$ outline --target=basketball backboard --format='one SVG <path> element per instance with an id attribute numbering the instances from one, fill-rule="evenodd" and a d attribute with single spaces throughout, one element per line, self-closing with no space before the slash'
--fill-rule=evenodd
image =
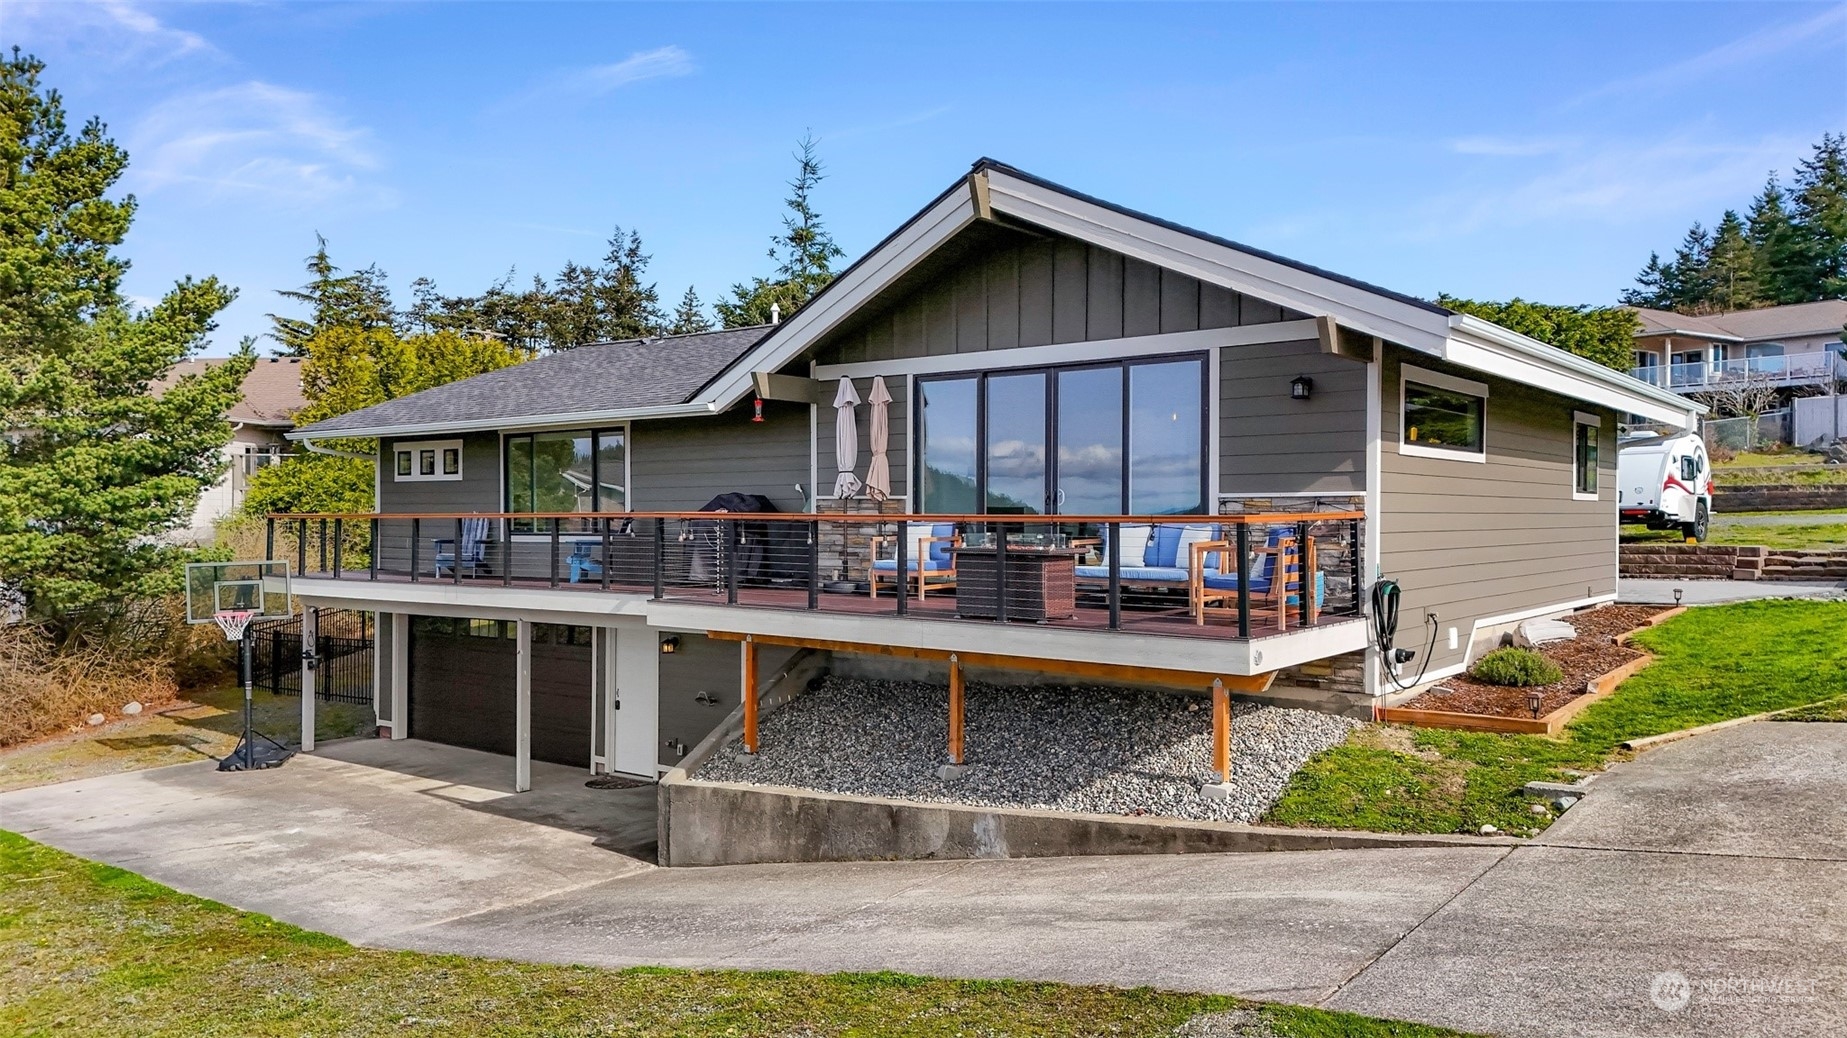
<path id="1" fill-rule="evenodd" d="M 185 572 L 186 621 L 192 624 L 214 623 L 214 614 L 222 610 L 254 610 L 258 616 L 271 618 L 291 615 L 293 610 L 288 562 L 283 561 L 189 562 Z"/>

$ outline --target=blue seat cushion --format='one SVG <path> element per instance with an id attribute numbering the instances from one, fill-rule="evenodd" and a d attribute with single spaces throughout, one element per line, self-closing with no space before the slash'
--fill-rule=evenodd
<path id="1" fill-rule="evenodd" d="M 1231 574 L 1223 575 L 1208 573 L 1204 578 L 1204 584 L 1208 589 L 1223 590 L 1234 590 L 1238 587 L 1236 575 Z M 1315 577 L 1315 603 L 1318 608 L 1325 603 L 1325 573 L 1316 572 Z M 1268 574 L 1253 577 L 1250 590 L 1254 593 L 1266 592 L 1271 589 Z M 1288 596 L 1290 604 L 1299 604 L 1299 595 L 1293 593 Z"/>
<path id="2" fill-rule="evenodd" d="M 897 568 L 896 559 L 874 560 L 873 571 L 895 573 Z M 950 569 L 947 559 L 939 561 L 932 558 L 924 568 L 926 573 L 943 572 L 947 573 Z M 906 568 L 907 572 L 917 572 L 919 567 L 919 560 L 909 557 Z"/>
<path id="3" fill-rule="evenodd" d="M 1177 526 L 1159 525 L 1154 528 L 1144 559 L 1145 565 L 1171 568 L 1180 565 L 1178 557 L 1182 528 Z"/>
<path id="4" fill-rule="evenodd" d="M 1188 572 L 1185 568 L 1123 565 L 1119 571 L 1120 580 L 1133 581 L 1185 584 L 1189 578 Z M 1079 578 L 1089 580 L 1108 580 L 1108 566 L 1076 566 L 1075 575 Z"/>

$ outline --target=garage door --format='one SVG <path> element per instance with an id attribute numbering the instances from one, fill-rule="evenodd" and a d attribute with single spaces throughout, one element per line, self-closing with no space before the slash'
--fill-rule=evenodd
<path id="1" fill-rule="evenodd" d="M 411 625 L 409 713 L 410 737 L 510 756 L 515 753 L 516 661 L 515 624 L 501 621 L 419 617 Z M 592 669 L 589 628 L 534 624 L 533 635 L 531 754 L 534 760 L 587 767 L 590 755 Z"/>

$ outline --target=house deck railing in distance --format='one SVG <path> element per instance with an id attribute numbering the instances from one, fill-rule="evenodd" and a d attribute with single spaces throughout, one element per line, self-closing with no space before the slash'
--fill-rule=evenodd
<path id="1" fill-rule="evenodd" d="M 641 595 L 654 600 L 846 614 L 1038 624 L 1080 629 L 1245 639 L 1360 617 L 1365 514 L 1355 510 L 1203 516 L 645 512 L 619 513 L 394 513 L 276 514 L 268 517 L 266 557 L 291 561 L 299 578 L 445 584 L 481 588 L 550 588 Z"/>

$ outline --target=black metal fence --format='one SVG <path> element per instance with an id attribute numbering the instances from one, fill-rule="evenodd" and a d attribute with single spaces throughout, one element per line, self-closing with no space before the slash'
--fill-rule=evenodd
<path id="1" fill-rule="evenodd" d="M 317 700 L 370 705 L 373 699 L 373 619 L 370 613 L 356 610 L 316 609 L 318 634 L 315 646 Z M 302 617 L 296 616 L 254 623 L 248 636 L 253 640 L 253 680 L 256 687 L 277 695 L 300 695 L 303 663 Z"/>

